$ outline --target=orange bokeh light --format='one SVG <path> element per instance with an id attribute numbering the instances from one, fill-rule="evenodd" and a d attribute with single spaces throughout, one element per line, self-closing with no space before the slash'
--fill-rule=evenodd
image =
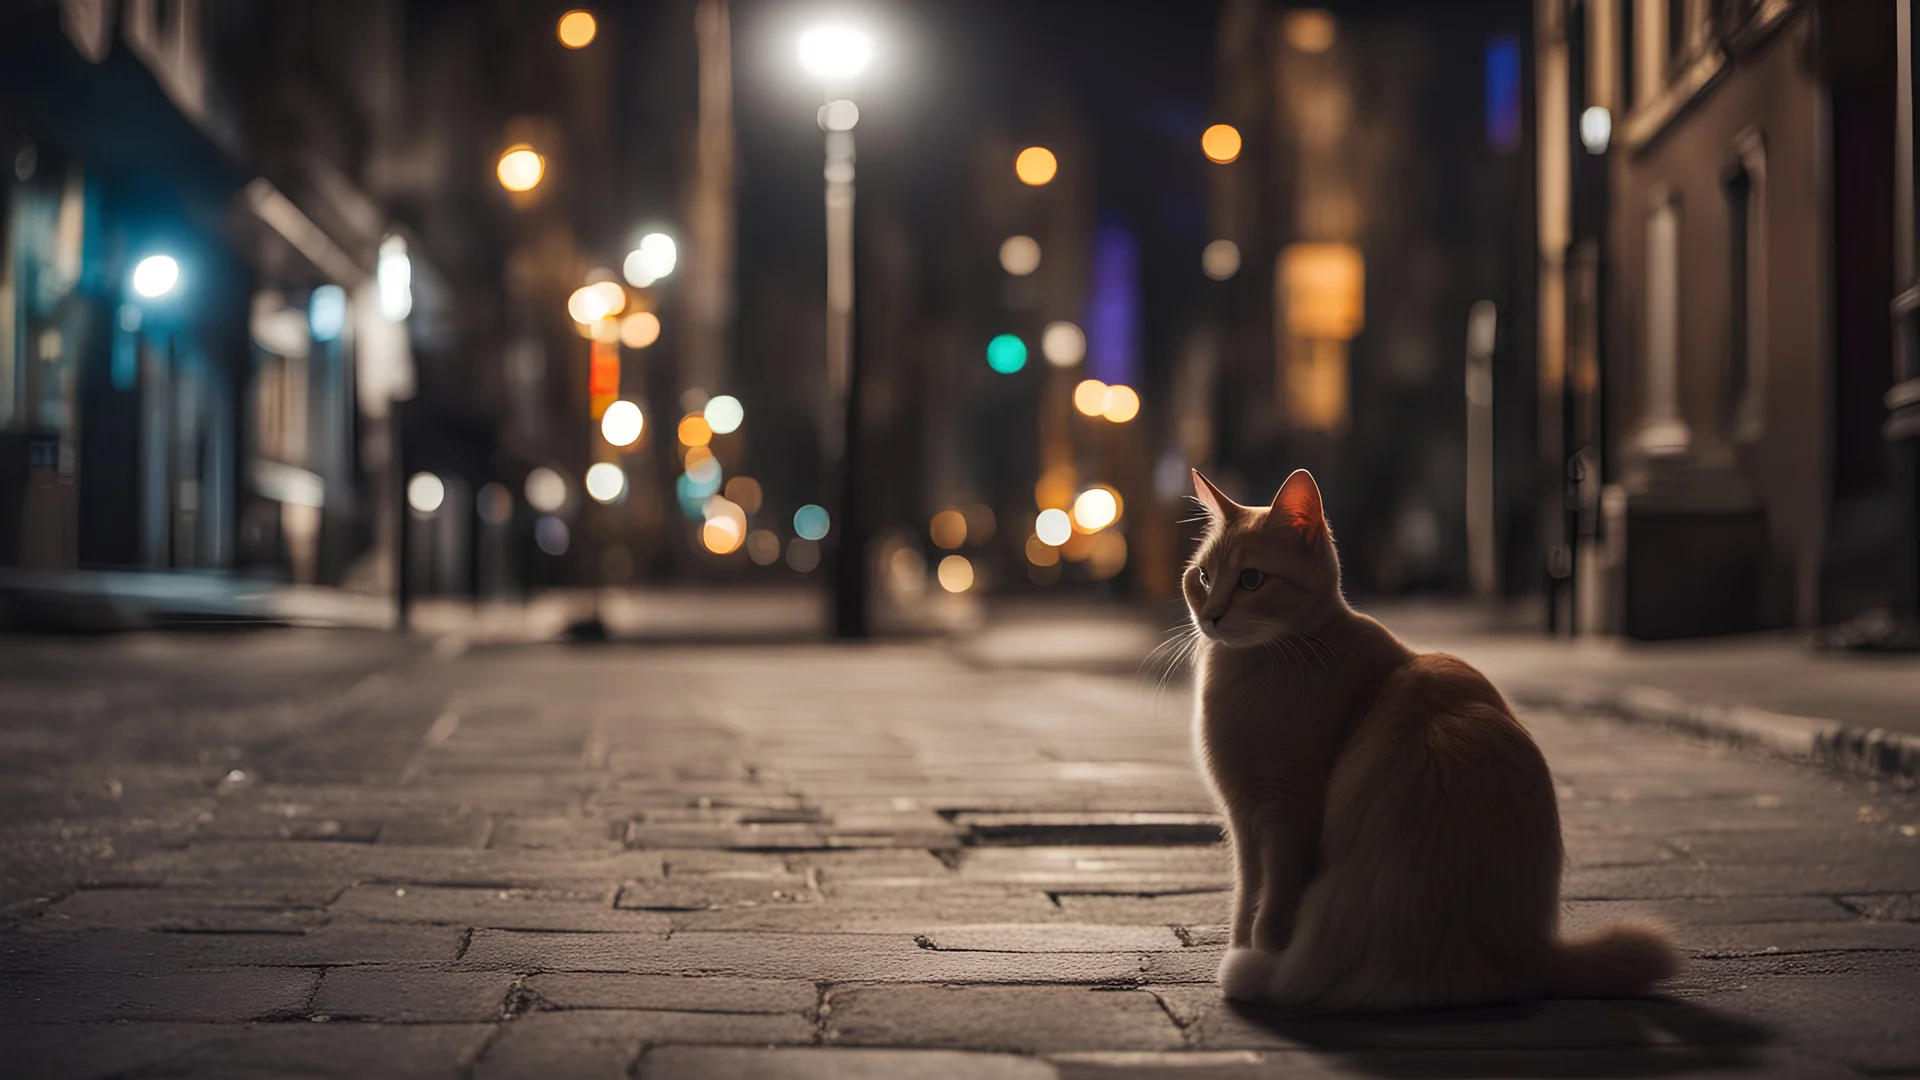
<path id="1" fill-rule="evenodd" d="M 1202 136 L 1201 143 L 1203 151 L 1209 160 L 1221 164 L 1229 163 L 1237 159 L 1242 150 L 1243 142 L 1241 135 L 1233 126 L 1225 124 L 1216 124 L 1206 129 Z"/>
<path id="2" fill-rule="evenodd" d="M 702 415 L 695 413 L 684 417 L 678 426 L 677 433 L 679 441 L 684 445 L 691 447 L 705 447 L 711 442 L 713 435 L 711 428 Z"/>
<path id="3" fill-rule="evenodd" d="M 1042 186 L 1053 180 L 1058 170 L 1058 163 L 1054 154 L 1044 147 L 1034 146 L 1022 150 L 1016 159 L 1015 166 L 1016 175 L 1024 183 L 1030 186 Z"/>

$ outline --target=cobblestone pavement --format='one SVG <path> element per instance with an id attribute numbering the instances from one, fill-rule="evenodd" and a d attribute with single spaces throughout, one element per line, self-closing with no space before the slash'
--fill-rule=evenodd
<path id="1" fill-rule="evenodd" d="M 1188 748 L 1186 694 L 1133 678 L 982 667 L 930 646 L 488 648 L 458 654 L 380 635 L 284 632 L 218 637 L 6 642 L 0 703 L 0 1074 L 33 1076 L 911 1077 L 1586 1076 L 1743 1072 L 1779 1076 L 1920 1075 L 1920 801 L 1908 793 L 1591 717 L 1527 715 L 1556 770 L 1568 843 L 1568 923 L 1656 913 L 1679 926 L 1692 961 L 1663 999 L 1625 1002 L 1566 1002 L 1399 1017 L 1297 1020 L 1225 1006 L 1210 980 L 1222 949 L 1226 866 Z"/>

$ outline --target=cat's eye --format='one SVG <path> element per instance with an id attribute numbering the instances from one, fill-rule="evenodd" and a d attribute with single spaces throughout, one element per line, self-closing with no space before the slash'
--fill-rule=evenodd
<path id="1" fill-rule="evenodd" d="M 1205 569 L 1201 568 L 1198 572 L 1198 580 L 1203 589 L 1211 589 L 1211 584 L 1209 576 Z"/>
<path id="2" fill-rule="evenodd" d="M 1242 588 L 1249 590 L 1257 589 L 1263 583 L 1265 576 L 1261 571 L 1254 569 L 1245 569 L 1239 576 L 1239 583 Z"/>

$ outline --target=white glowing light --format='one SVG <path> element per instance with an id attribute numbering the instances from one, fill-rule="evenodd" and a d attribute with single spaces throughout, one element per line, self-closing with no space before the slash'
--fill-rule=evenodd
<path id="1" fill-rule="evenodd" d="M 609 405 L 602 417 L 601 428 L 603 435 L 611 445 L 618 447 L 630 446 L 638 440 L 643 430 L 644 416 L 634 401 L 618 400 Z"/>
<path id="2" fill-rule="evenodd" d="M 339 285 L 325 284 L 314 289 L 309 302 L 309 323 L 314 340 L 326 342 L 340 338 L 346 326 L 347 303 L 345 290 Z"/>
<path id="3" fill-rule="evenodd" d="M 859 112 L 856 104 L 850 100 L 840 99 L 828 103 L 820 108 L 817 115 L 817 123 L 824 131 L 841 132 L 850 131 L 858 124 Z"/>
<path id="4" fill-rule="evenodd" d="M 172 291 L 179 281 L 180 269 L 176 260 L 167 255 L 153 255 L 143 259 L 136 265 L 131 278 L 132 289 L 139 295 L 149 299 L 159 298 Z"/>
<path id="5" fill-rule="evenodd" d="M 1016 235 L 1006 238 L 999 250 L 999 260 L 1005 272 L 1013 276 L 1026 276 L 1032 274 L 1040 265 L 1042 254 L 1039 244 L 1030 236 Z"/>
<path id="6" fill-rule="evenodd" d="M 828 25 L 811 28 L 800 36 L 798 50 L 802 66 L 817 79 L 855 78 L 865 71 L 872 58 L 873 44 L 871 37 L 862 31 L 846 25 Z"/>
<path id="7" fill-rule="evenodd" d="M 410 314 L 413 302 L 411 290 L 411 264 L 406 241 L 398 235 L 385 238 L 380 245 L 376 270 L 376 284 L 381 313 L 391 322 L 401 322 Z"/>
<path id="8" fill-rule="evenodd" d="M 663 233 L 656 232 L 645 235 L 637 248 L 628 254 L 621 268 L 629 283 L 638 288 L 646 288 L 671 274 L 677 265 L 677 248 L 672 238 Z"/>
<path id="9" fill-rule="evenodd" d="M 1046 325 L 1041 338 L 1041 351 L 1049 363 L 1057 367 L 1069 367 L 1080 362 L 1085 357 L 1086 343 L 1084 332 L 1074 323 L 1066 321 L 1057 321 Z"/>
<path id="10" fill-rule="evenodd" d="M 744 408 L 737 398 L 725 394 L 712 397 L 704 407 L 703 416 L 714 434 L 728 434 L 738 429 L 744 421 Z"/>
<path id="11" fill-rule="evenodd" d="M 607 462 L 597 462 L 588 469 L 585 478 L 585 486 L 588 494 L 598 502 L 605 504 L 613 502 L 621 496 L 626 486 L 626 476 L 620 466 Z"/>
<path id="12" fill-rule="evenodd" d="M 421 472 L 413 475 L 408 483 L 407 490 L 408 503 L 413 510 L 424 515 L 432 514 L 442 506 L 445 496 L 445 488 L 441 479 L 430 472 Z"/>
<path id="13" fill-rule="evenodd" d="M 1607 108 L 1595 105 L 1585 109 L 1580 118 L 1579 127 L 1581 140 L 1588 153 L 1596 155 L 1604 154 L 1609 146 L 1612 126 L 1611 115 Z"/>
<path id="14" fill-rule="evenodd" d="M 548 514 L 556 513 L 564 506 L 567 496 L 567 486 L 565 480 L 553 469 L 541 465 L 529 473 L 524 484 L 523 492 L 528 503 L 537 511 Z"/>
<path id="15" fill-rule="evenodd" d="M 1053 547 L 1064 545 L 1072 536 L 1072 521 L 1064 510 L 1053 508 L 1040 512 L 1035 521 L 1035 535 L 1044 543 Z"/>
<path id="16" fill-rule="evenodd" d="M 1119 504 L 1112 492 L 1103 487 L 1094 487 L 1082 492 L 1075 501 L 1073 509 L 1073 519 L 1081 528 L 1091 532 L 1106 528 L 1119 517 Z"/>

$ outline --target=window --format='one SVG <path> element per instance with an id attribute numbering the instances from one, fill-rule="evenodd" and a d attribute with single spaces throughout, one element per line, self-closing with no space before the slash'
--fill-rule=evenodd
<path id="1" fill-rule="evenodd" d="M 1652 458 L 1685 453 L 1690 444 L 1690 429 L 1681 415 L 1679 400 L 1679 342 L 1680 328 L 1679 207 L 1675 194 L 1663 188 L 1655 190 L 1646 222 L 1646 270 L 1643 416 L 1635 442 L 1642 453 Z"/>

